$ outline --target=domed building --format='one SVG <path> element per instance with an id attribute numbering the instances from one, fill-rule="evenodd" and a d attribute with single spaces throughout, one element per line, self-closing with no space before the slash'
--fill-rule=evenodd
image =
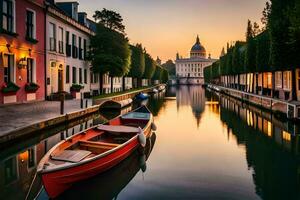
<path id="1" fill-rule="evenodd" d="M 204 76 L 203 72 L 205 67 L 209 66 L 216 61 L 218 60 L 216 59 L 212 59 L 210 55 L 207 58 L 207 55 L 205 47 L 201 44 L 199 37 L 198 35 L 195 43 L 192 47 L 190 53 L 190 58 L 181 58 L 177 52 L 175 64 L 176 64 L 176 73 L 178 84 L 191 85 L 197 84 L 200 85 L 204 83 Z"/>

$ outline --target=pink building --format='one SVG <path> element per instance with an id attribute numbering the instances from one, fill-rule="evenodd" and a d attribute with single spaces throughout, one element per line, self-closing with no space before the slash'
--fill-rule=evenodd
<path id="1" fill-rule="evenodd" d="M 28 0 L 1 0 L 0 3 L 0 29 L 0 104 L 14 103 L 19 102 L 25 102 L 45 99 L 45 17 L 44 0 L 38 0 L 32 1 Z"/>

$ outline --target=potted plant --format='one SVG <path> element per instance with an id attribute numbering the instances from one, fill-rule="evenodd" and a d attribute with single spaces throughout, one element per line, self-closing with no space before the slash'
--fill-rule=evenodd
<path id="1" fill-rule="evenodd" d="M 25 91 L 29 93 L 35 93 L 40 87 L 38 84 L 34 83 L 27 83 L 25 86 Z"/>
<path id="2" fill-rule="evenodd" d="M 80 97 L 80 93 L 79 95 L 80 90 L 84 88 L 85 87 L 79 84 L 73 84 L 70 89 L 71 91 L 72 96 L 77 99 L 81 98 Z"/>
<path id="3" fill-rule="evenodd" d="M 10 82 L 8 83 L 4 83 L 2 87 L 1 92 L 6 96 L 13 95 L 17 94 L 15 93 L 21 88 L 15 84 L 16 83 Z"/>

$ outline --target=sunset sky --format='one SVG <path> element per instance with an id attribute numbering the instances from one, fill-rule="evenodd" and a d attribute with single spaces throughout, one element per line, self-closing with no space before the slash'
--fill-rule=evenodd
<path id="1" fill-rule="evenodd" d="M 155 58 L 158 56 L 164 61 L 168 59 L 174 59 L 177 51 L 184 57 L 188 56 L 191 46 L 194 44 L 197 33 L 199 35 L 201 43 L 205 46 L 207 53 L 211 53 L 213 58 L 218 58 L 222 48 L 227 42 L 244 39 L 247 21 L 247 19 L 260 22 L 261 14 L 265 4 L 266 0 L 252 0 L 248 1 L 242 0 L 79 0 L 79 11 L 86 11 L 91 19 L 95 10 L 105 8 L 114 10 L 120 13 L 124 19 L 124 23 L 126 27 L 126 32 L 132 44 L 141 43 L 145 46 L 148 52 Z"/>

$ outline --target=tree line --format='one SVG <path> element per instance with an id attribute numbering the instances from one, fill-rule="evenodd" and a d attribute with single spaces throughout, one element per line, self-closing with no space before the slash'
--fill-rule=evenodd
<path id="1" fill-rule="evenodd" d="M 247 85 L 249 76 L 245 76 L 246 80 L 241 83 L 240 79 L 242 74 L 250 74 L 254 81 L 258 82 L 258 73 L 268 72 L 272 73 L 272 86 L 270 94 L 274 97 L 275 91 L 275 72 L 290 70 L 292 75 L 292 98 L 294 101 L 297 97 L 296 90 L 296 68 L 299 68 L 300 64 L 300 0 L 272 0 L 267 3 L 262 13 L 262 17 L 261 21 L 264 26 L 260 29 L 256 22 L 252 23 L 249 19 L 248 21 L 246 35 L 246 41 L 238 41 L 233 44 L 227 44 L 226 54 L 220 56 L 220 60 L 204 70 L 205 78 L 206 82 L 216 82 L 221 77 L 225 77 L 229 83 L 228 87 L 233 87 L 245 91 L 257 91 L 262 88 L 253 88 L 255 84 Z"/>
<path id="2" fill-rule="evenodd" d="M 113 77 L 123 77 L 123 90 L 125 90 L 125 76 L 132 77 L 134 87 L 140 87 L 142 83 L 142 79 L 154 80 L 158 80 L 166 84 L 169 78 L 168 71 L 157 63 L 154 60 L 151 56 L 141 44 L 131 45 L 126 35 L 122 17 L 119 13 L 110 10 L 104 9 L 100 11 L 97 10 L 93 16 L 97 24 L 96 34 L 91 38 L 89 57 L 91 61 L 93 74 L 99 74 L 100 78 L 99 84 L 100 88 L 100 95 L 103 91 L 103 74 L 109 74 L 111 81 L 111 91 L 113 91 Z"/>

